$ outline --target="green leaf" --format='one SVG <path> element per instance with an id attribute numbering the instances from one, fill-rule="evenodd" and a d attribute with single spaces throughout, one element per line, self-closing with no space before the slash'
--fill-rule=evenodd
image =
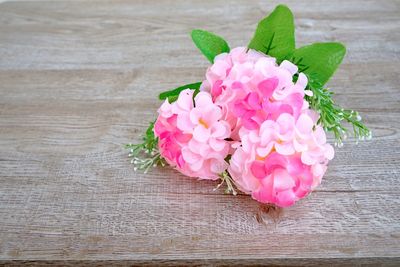
<path id="1" fill-rule="evenodd" d="M 346 49 L 344 45 L 340 43 L 330 42 L 332 43 L 316 43 L 296 49 L 288 59 L 299 67 L 299 72 L 303 72 L 309 76 L 313 77 L 319 84 L 319 86 L 323 86 L 330 78 L 334 73 L 342 61 L 346 52 Z"/>
<path id="2" fill-rule="evenodd" d="M 195 82 L 197 83 L 187 84 L 171 90 L 163 92 L 160 94 L 159 95 L 159 99 L 162 100 L 168 99 L 170 103 L 175 102 L 178 97 L 180 92 L 186 89 L 194 89 L 198 90 L 199 89 L 202 82 Z"/>
<path id="3" fill-rule="evenodd" d="M 212 64 L 213 62 L 215 57 L 220 54 L 226 52 L 227 54 L 230 50 L 230 49 L 226 41 L 222 38 L 210 32 L 203 30 L 196 29 L 191 32 L 191 36 L 193 41 L 197 47 L 207 58 Z"/>
<path id="4" fill-rule="evenodd" d="M 292 53 L 295 48 L 294 23 L 293 14 L 287 6 L 283 5 L 278 5 L 270 15 L 260 21 L 253 37 L 248 46 L 248 48 L 254 49 L 274 57 L 280 61 L 284 59 L 288 54 Z"/>
<path id="5" fill-rule="evenodd" d="M 146 130 L 145 135 L 147 138 L 148 139 L 155 139 L 154 132 L 153 132 L 155 121 L 154 121 L 150 122 L 150 123 L 147 129 Z"/>

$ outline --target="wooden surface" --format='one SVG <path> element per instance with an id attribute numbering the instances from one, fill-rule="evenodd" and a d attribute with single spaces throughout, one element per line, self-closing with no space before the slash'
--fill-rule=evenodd
<path id="1" fill-rule="evenodd" d="M 228 5 L 223 1 L 119 1 L 59 1 L 7 2 L 0 4 L 0 260 L 44 260 L 48 263 L 57 260 L 91 260 L 84 263 L 98 263 L 92 260 L 118 260 L 112 264 L 148 263 L 156 259 L 158 264 L 195 263 L 209 264 L 232 263 L 245 264 L 269 263 L 286 265 L 332 263 L 342 266 L 365 263 L 391 265 L 400 264 L 400 85 L 400 2 L 395 0 L 303 1 L 285 1 L 295 13 L 298 46 L 317 41 L 342 41 L 347 45 L 348 53 L 341 68 L 329 84 L 335 91 L 338 104 L 358 110 L 373 131 L 374 139 L 356 146 L 353 140 L 337 151 L 322 184 L 310 197 L 283 211 L 265 210 L 249 197 L 224 195 L 221 191 L 212 192 L 217 183 L 193 181 L 168 168 L 151 170 L 148 174 L 134 173 L 122 144 L 137 141 L 160 104 L 156 97 L 160 91 L 202 79 L 208 63 L 191 42 L 189 31 L 194 28 L 204 28 L 224 36 L 232 47 L 246 44 L 252 35 L 258 20 L 271 11 L 278 1 L 257 1 L 237 0 Z"/>

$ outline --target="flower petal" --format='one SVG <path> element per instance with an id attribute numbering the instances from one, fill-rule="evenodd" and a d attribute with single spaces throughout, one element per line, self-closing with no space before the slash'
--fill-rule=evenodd
<path id="1" fill-rule="evenodd" d="M 186 147 L 182 149 L 182 156 L 185 161 L 186 162 L 190 164 L 191 164 L 200 160 L 202 160 L 201 159 L 200 155 L 194 153 L 188 148 Z"/>
<path id="2" fill-rule="evenodd" d="M 278 191 L 283 191 L 288 189 L 292 189 L 295 185 L 295 182 L 292 176 L 284 169 L 283 169 L 279 168 L 281 169 L 276 169 L 273 174 L 274 176 L 274 188 Z"/>
<path id="3" fill-rule="evenodd" d="M 211 105 L 213 105 L 213 103 L 211 95 L 207 92 L 200 92 L 196 95 L 195 99 L 195 103 L 196 107 L 205 107 Z"/>
<path id="4" fill-rule="evenodd" d="M 209 144 L 211 148 L 218 152 L 223 150 L 226 147 L 227 143 L 227 142 L 223 140 L 219 140 L 214 138 L 210 138 Z"/>
<path id="5" fill-rule="evenodd" d="M 193 138 L 198 141 L 201 142 L 205 142 L 209 139 L 210 135 L 210 130 L 200 125 L 199 125 L 195 127 L 193 134 Z"/>
<path id="6" fill-rule="evenodd" d="M 298 69 L 298 67 L 294 64 L 291 62 L 287 60 L 284 60 L 280 65 L 280 67 L 285 69 L 289 71 L 291 75 L 293 75 L 297 73 Z"/>
<path id="7" fill-rule="evenodd" d="M 312 120 L 308 115 L 304 114 L 301 114 L 296 123 L 296 127 L 298 131 L 302 134 L 307 134 L 311 132 L 314 125 L 314 124 Z"/>
<path id="8" fill-rule="evenodd" d="M 260 161 L 254 161 L 251 165 L 250 169 L 251 169 L 252 174 L 257 178 L 259 179 L 263 179 L 265 178 L 267 174 L 266 173 L 265 166 L 264 162 Z"/>
<path id="9" fill-rule="evenodd" d="M 279 144 L 281 143 L 275 143 L 275 148 L 278 153 L 282 155 L 291 155 L 295 153 L 295 150 L 293 144 L 290 142 L 286 142 L 286 143 Z"/>
<path id="10" fill-rule="evenodd" d="M 264 98 L 269 98 L 271 97 L 279 82 L 279 80 L 275 77 L 274 77 L 264 80 L 258 84 L 258 88 L 262 94 Z"/>
<path id="11" fill-rule="evenodd" d="M 193 130 L 194 125 L 192 123 L 190 119 L 189 113 L 179 113 L 177 117 L 177 127 L 182 131 L 187 133 L 191 133 Z"/>
<path id="12" fill-rule="evenodd" d="M 193 108 L 193 90 L 188 89 L 184 89 L 186 90 L 181 91 L 178 98 L 176 102 L 179 107 L 184 110 L 188 111 Z"/>
<path id="13" fill-rule="evenodd" d="M 288 207 L 294 204 L 297 199 L 296 196 L 292 190 L 285 190 L 287 191 L 280 192 L 277 196 L 277 202 L 276 204 L 281 207 Z"/>

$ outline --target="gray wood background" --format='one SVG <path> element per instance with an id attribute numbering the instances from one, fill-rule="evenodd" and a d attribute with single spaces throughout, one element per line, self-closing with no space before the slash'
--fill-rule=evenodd
<path id="1" fill-rule="evenodd" d="M 400 265 L 400 87 L 400 2 L 395 0 L 301 1 L 285 1 L 295 13 L 297 46 L 319 41 L 340 41 L 346 44 L 348 52 L 343 64 L 329 84 L 335 90 L 337 102 L 342 106 L 358 110 L 375 135 L 374 139 L 357 145 L 351 140 L 338 149 L 321 186 L 309 197 L 290 208 L 282 210 L 267 210 L 249 197 L 224 195 L 221 191 L 212 192 L 217 183 L 193 181 L 168 168 L 153 170 L 147 174 L 134 172 L 122 144 L 137 141 L 160 104 L 156 97 L 160 91 L 203 79 L 208 62 L 192 44 L 189 33 L 194 28 L 204 28 L 224 36 L 232 46 L 247 45 L 259 20 L 274 8 L 278 1 L 184 1 L 53 1 L 5 2 L 0 4 L 0 258 L 4 264 L 9 260 L 43 260 L 42 264 L 60 260 L 75 260 L 58 264 L 144 264 L 154 260 L 159 264 L 251 264 L 266 263 L 286 265 L 332 263 L 343 266 L 355 264 Z M 96 262 L 91 260 L 118 260 L 113 262 Z"/>

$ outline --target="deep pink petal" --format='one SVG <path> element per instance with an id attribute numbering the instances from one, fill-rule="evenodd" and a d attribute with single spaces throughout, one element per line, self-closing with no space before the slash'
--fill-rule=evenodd
<path id="1" fill-rule="evenodd" d="M 253 93 L 249 93 L 246 98 L 248 104 L 250 108 L 256 110 L 261 109 L 261 106 L 259 97 L 257 93 L 255 92 L 251 92 Z"/>
<path id="2" fill-rule="evenodd" d="M 233 107 L 233 112 L 237 117 L 241 117 L 247 112 L 247 108 L 246 107 L 243 103 L 242 101 L 235 103 Z"/>
<path id="3" fill-rule="evenodd" d="M 223 81 L 221 80 L 217 80 L 213 85 L 211 89 L 211 95 L 215 97 L 219 96 L 222 92 L 223 87 L 222 86 Z"/>
<path id="4" fill-rule="evenodd" d="M 291 190 L 287 190 L 282 192 L 281 191 L 278 195 L 277 193 L 277 200 L 276 204 L 281 207 L 288 207 L 294 204 L 297 199 L 297 198 L 293 191 Z"/>
<path id="5" fill-rule="evenodd" d="M 258 88 L 263 96 L 263 97 L 267 98 L 269 98 L 271 97 L 279 82 L 279 80 L 275 77 L 274 77 L 264 80 L 258 84 Z"/>
<path id="6" fill-rule="evenodd" d="M 254 161 L 251 165 L 251 171 L 254 176 L 259 179 L 264 179 L 266 176 L 265 166 L 264 162 L 260 161 Z"/>

